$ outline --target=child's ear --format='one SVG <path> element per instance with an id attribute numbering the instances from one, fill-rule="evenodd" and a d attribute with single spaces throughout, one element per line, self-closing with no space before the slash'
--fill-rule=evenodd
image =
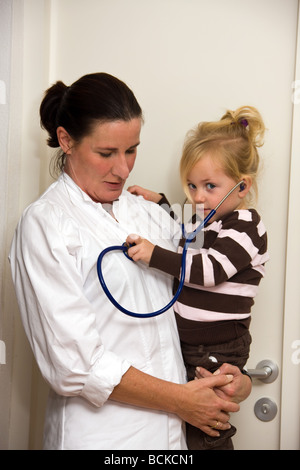
<path id="1" fill-rule="evenodd" d="M 250 189 L 252 185 L 252 178 L 249 176 L 245 176 L 241 179 L 243 179 L 243 181 L 240 186 L 239 195 L 242 199 L 243 198 L 246 196 Z"/>

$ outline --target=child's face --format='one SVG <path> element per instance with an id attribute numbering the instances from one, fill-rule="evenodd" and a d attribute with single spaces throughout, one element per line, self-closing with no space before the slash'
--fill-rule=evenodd
<path id="1" fill-rule="evenodd" d="M 226 194 L 235 186 L 237 182 L 226 175 L 223 169 L 216 159 L 211 158 L 209 154 L 205 154 L 195 165 L 187 176 L 187 182 L 189 189 L 191 199 L 194 205 L 198 204 L 202 204 L 204 209 L 204 218 L 208 215 L 210 211 L 214 209 Z M 223 216 L 237 209 L 245 208 L 243 201 L 244 194 L 243 196 L 238 187 L 222 204 L 217 211 L 214 217 L 209 222 L 220 219 Z"/>

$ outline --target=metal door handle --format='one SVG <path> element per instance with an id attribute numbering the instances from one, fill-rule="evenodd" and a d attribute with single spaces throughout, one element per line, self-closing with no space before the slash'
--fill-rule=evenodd
<path id="1" fill-rule="evenodd" d="M 260 380 L 265 383 L 271 383 L 275 381 L 278 376 L 279 370 L 277 364 L 270 360 L 263 360 L 258 363 L 255 369 L 247 369 L 247 371 L 252 378 L 256 378 Z"/>

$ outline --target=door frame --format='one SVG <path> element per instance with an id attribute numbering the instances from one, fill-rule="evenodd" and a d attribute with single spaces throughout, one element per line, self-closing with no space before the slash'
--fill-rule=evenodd
<path id="1" fill-rule="evenodd" d="M 300 246 L 299 242 L 300 220 L 300 212 L 299 208 L 300 194 L 299 176 L 300 172 L 300 98 L 300 10 L 298 1 L 298 15 L 297 44 L 295 62 L 295 79 L 291 87 L 291 98 L 293 102 L 293 119 L 291 143 L 290 178 L 287 234 L 286 257 L 285 294 L 284 304 L 283 344 L 281 412 L 280 450 L 300 450 L 300 403 L 299 399 L 300 393 L 300 291 L 299 287 L 300 273 Z"/>

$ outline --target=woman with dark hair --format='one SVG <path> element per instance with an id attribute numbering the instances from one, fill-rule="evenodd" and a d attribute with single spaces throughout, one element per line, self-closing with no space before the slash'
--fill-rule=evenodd
<path id="1" fill-rule="evenodd" d="M 124 242 L 129 233 L 137 232 L 170 250 L 175 250 L 180 236 L 176 226 L 162 208 L 124 191 L 124 185 L 135 162 L 143 118 L 141 109 L 133 93 L 121 80 L 104 73 L 85 75 L 68 88 L 60 81 L 48 89 L 40 106 L 41 125 L 48 133 L 48 146 L 60 148 L 55 161 L 61 174 L 42 196 L 25 210 L 17 227 L 10 254 L 12 273 L 24 327 L 41 372 L 50 387 L 45 426 L 44 449 L 186 449 L 182 420 L 189 422 L 211 435 L 217 435 L 216 422 L 219 430 L 228 428 L 229 413 L 240 409 L 236 403 L 248 395 L 251 387 L 249 379 L 241 375 L 237 368 L 224 366 L 219 375 L 187 383 L 174 316 L 172 310 L 154 318 L 138 319 L 123 315 L 106 298 L 97 279 L 96 263 L 99 254 L 105 247 Z M 113 252 L 104 262 L 104 276 L 110 289 L 121 304 L 137 312 L 154 311 L 167 303 L 171 296 L 171 278 L 131 263 L 121 252 Z M 213 391 L 219 386 L 222 398 Z"/>

